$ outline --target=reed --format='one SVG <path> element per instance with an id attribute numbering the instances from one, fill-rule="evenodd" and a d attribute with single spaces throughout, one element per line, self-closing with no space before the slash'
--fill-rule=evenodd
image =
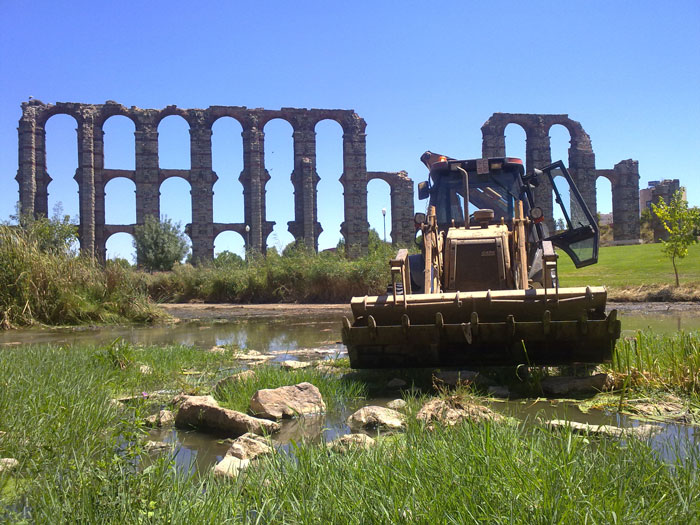
<path id="1" fill-rule="evenodd" d="M 40 243 L 22 228 L 0 225 L 0 316 L 4 327 L 37 323 L 56 324 L 109 323 L 128 321 L 149 322 L 165 317 L 148 300 L 144 284 L 140 276 L 128 269 L 116 264 L 99 265 L 94 259 L 74 256 L 70 253 L 47 251 L 41 248 Z"/>
<path id="2" fill-rule="evenodd" d="M 638 331 L 635 336 L 622 339 L 618 342 L 611 370 L 621 380 L 633 387 L 666 390 L 696 397 L 700 395 L 700 333 L 696 332 L 687 333 L 682 331 L 674 334 L 655 334 L 649 331 Z"/>

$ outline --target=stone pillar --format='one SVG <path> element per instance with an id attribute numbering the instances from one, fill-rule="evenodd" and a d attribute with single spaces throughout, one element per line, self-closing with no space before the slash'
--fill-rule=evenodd
<path id="1" fill-rule="evenodd" d="M 394 244 L 406 245 L 411 243 L 415 237 L 415 230 L 413 217 L 414 213 L 414 201 L 413 197 L 414 193 L 413 182 L 407 175 L 406 171 L 402 171 L 397 174 L 395 182 L 391 186 L 391 203 L 392 225 L 391 237 Z"/>
<path id="2" fill-rule="evenodd" d="M 552 163 L 551 162 L 550 138 L 548 134 L 548 130 L 541 123 L 535 127 L 526 129 L 526 173 L 531 174 L 535 168 L 540 169 Z M 552 187 L 547 176 L 539 178 L 539 185 L 534 192 L 535 205 L 539 207 L 544 211 L 545 223 L 551 235 L 554 231 Z"/>
<path id="3" fill-rule="evenodd" d="M 493 126 L 488 120 L 482 127 L 482 158 L 504 157 L 506 154 L 504 128 Z"/>
<path id="4" fill-rule="evenodd" d="M 592 149 L 590 138 L 585 132 L 581 131 L 582 135 L 572 136 L 571 143 L 569 150 L 569 171 L 583 199 L 595 219 L 597 216 L 596 183 L 596 178 L 595 155 Z M 576 222 L 576 217 L 572 217 L 572 221 Z"/>
<path id="5" fill-rule="evenodd" d="M 36 189 L 34 215 L 38 216 L 41 215 L 49 217 L 48 194 L 48 186 L 52 179 L 49 174 L 47 169 L 46 150 L 46 136 L 45 127 L 37 125 L 35 129 L 35 156 L 36 170 L 35 174 L 36 180 Z"/>
<path id="6" fill-rule="evenodd" d="M 316 170 L 316 134 L 312 123 L 305 116 L 293 120 L 294 168 L 291 178 L 294 189 L 294 200 L 295 220 L 288 223 L 290 233 L 298 240 L 303 239 L 305 245 L 309 248 L 318 250 L 318 238 L 322 230 L 317 220 L 317 184 L 320 179 Z"/>
<path id="7" fill-rule="evenodd" d="M 82 253 L 91 256 L 95 256 L 95 169 L 94 138 L 95 134 L 94 123 L 94 112 L 84 107 L 78 127 L 78 159 L 79 165 L 75 177 L 79 186 L 79 211 L 80 215 L 79 238 Z"/>
<path id="8" fill-rule="evenodd" d="M 157 127 L 152 114 L 144 112 L 136 122 L 135 139 L 135 176 L 136 198 L 136 223 L 142 225 L 148 215 L 160 220 L 159 191 L 159 169 L 158 146 L 158 134 Z"/>
<path id="9" fill-rule="evenodd" d="M 214 252 L 213 216 L 213 185 L 218 178 L 212 168 L 212 154 L 211 143 L 212 131 L 210 125 L 206 123 L 200 111 L 193 120 L 190 130 L 191 150 L 191 164 L 190 175 L 192 206 L 192 224 L 191 229 L 192 253 L 193 261 L 212 260 Z"/>
<path id="10" fill-rule="evenodd" d="M 35 201 L 37 194 L 37 183 L 36 144 L 37 136 L 36 132 L 37 124 L 35 118 L 26 114 L 26 108 L 23 103 L 24 116 L 19 120 L 18 133 L 18 141 L 19 147 L 18 154 L 19 164 L 16 179 L 19 184 L 20 204 L 20 212 L 23 213 L 33 214 L 37 213 L 35 207 Z"/>
<path id="11" fill-rule="evenodd" d="M 613 236 L 615 244 L 636 244 L 640 242 L 639 178 L 638 161 L 628 159 L 620 162 L 614 166 L 614 180 L 612 186 L 613 226 Z"/>
<path id="12" fill-rule="evenodd" d="M 341 226 L 341 232 L 345 239 L 347 256 L 353 258 L 366 254 L 368 250 L 368 237 L 369 223 L 367 219 L 367 186 L 365 121 L 354 113 L 343 119 L 343 173 L 340 180 L 344 188 L 344 221 Z"/>
<path id="13" fill-rule="evenodd" d="M 106 258 L 106 241 L 104 228 L 105 222 L 105 194 L 104 171 L 104 132 L 102 127 L 95 130 L 94 137 L 95 186 L 95 254 L 99 261 L 104 261 Z"/>
<path id="14" fill-rule="evenodd" d="M 258 126 L 259 118 L 253 114 L 244 121 L 242 130 L 244 165 L 239 180 L 243 186 L 244 202 L 244 223 L 250 227 L 250 231 L 247 235 L 246 244 L 246 250 L 264 252 L 266 239 L 268 232 L 264 232 L 265 220 L 265 212 L 264 185 L 269 179 L 269 175 L 265 169 L 264 162 L 264 133 Z"/>

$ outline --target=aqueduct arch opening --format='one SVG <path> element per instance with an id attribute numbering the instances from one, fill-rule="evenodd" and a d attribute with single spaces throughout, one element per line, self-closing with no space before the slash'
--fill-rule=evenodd
<path id="1" fill-rule="evenodd" d="M 271 119 L 283 119 L 292 126 L 293 170 L 290 176 L 294 192 L 294 218 L 287 226 L 294 238 L 316 249 L 321 226 L 317 219 L 317 187 L 315 125 L 322 120 L 334 120 L 342 129 L 342 175 L 344 219 L 341 228 L 350 257 L 366 253 L 368 234 L 367 207 L 367 182 L 365 121 L 352 110 L 283 108 L 279 110 L 254 109 L 238 106 L 214 106 L 204 109 L 183 109 L 172 105 L 160 110 L 124 106 L 112 101 L 101 104 L 64 103 L 45 104 L 37 100 L 22 103 L 22 116 L 19 122 L 19 166 L 17 178 L 20 188 L 20 207 L 23 212 L 48 215 L 47 187 L 50 180 L 46 168 L 45 143 L 45 122 L 54 114 L 68 114 L 76 120 L 78 128 L 78 167 L 76 173 L 79 188 L 80 240 L 82 252 L 104 258 L 106 238 L 117 232 L 133 233 L 133 225 L 111 225 L 105 223 L 105 183 L 121 176 L 134 182 L 136 195 L 136 224 L 142 224 L 147 216 L 160 217 L 160 186 L 168 178 L 179 177 L 187 181 L 191 187 L 192 221 L 185 227 L 192 241 L 193 260 L 212 259 L 215 236 L 222 231 L 235 231 L 243 236 L 249 249 L 263 251 L 274 224 L 267 219 L 265 185 L 270 177 L 265 167 L 264 126 Z M 243 223 L 216 223 L 213 217 L 213 185 L 219 179 L 212 166 L 212 126 L 220 117 L 232 117 L 242 126 L 243 168 L 239 178 L 243 188 Z M 108 118 L 120 114 L 132 120 L 135 127 L 135 169 L 105 169 L 103 125 Z M 170 115 L 182 116 L 189 128 L 190 169 L 163 169 L 159 161 L 159 123 Z M 412 182 L 404 173 L 370 172 L 387 177 L 392 188 L 392 229 L 398 239 L 412 238 L 413 193 Z"/>
<path id="2" fill-rule="evenodd" d="M 561 125 L 567 129 L 571 138 L 568 150 L 568 168 L 581 194 L 594 216 L 597 212 L 596 195 L 596 179 L 600 176 L 606 176 L 611 180 L 613 197 L 613 236 L 616 243 L 626 244 L 639 242 L 639 205 L 638 201 L 639 187 L 638 162 L 631 160 L 621 161 L 611 170 L 597 170 L 595 164 L 595 157 L 590 138 L 579 122 L 572 120 L 565 114 L 529 114 L 495 113 L 482 125 L 482 157 L 500 157 L 506 155 L 505 128 L 510 124 L 517 124 L 526 131 L 526 173 L 532 173 L 533 169 L 545 166 L 552 162 L 549 131 L 552 126 Z M 535 191 L 535 199 L 544 212 L 550 231 L 554 231 L 552 189 L 548 181 L 540 181 L 540 185 Z"/>

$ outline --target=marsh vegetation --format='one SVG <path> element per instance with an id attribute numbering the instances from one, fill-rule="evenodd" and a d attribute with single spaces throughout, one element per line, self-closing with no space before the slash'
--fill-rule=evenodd
<path id="1" fill-rule="evenodd" d="M 307 381 L 319 387 L 331 413 L 346 405 L 361 405 L 366 397 L 377 394 L 396 373 L 408 382 L 403 395 L 406 402 L 406 432 L 379 435 L 376 447 L 339 454 L 314 441 L 294 440 L 281 452 L 260 459 L 235 480 L 218 480 L 210 472 L 179 468 L 174 447 L 159 454 L 147 452 L 144 417 L 164 406 L 177 392 L 209 393 L 219 379 L 243 369 L 240 350 L 234 346 L 215 352 L 184 346 L 137 346 L 117 341 L 104 346 L 10 346 L 0 350 L 0 431 L 0 456 L 18 458 L 18 469 L 0 474 L 0 516 L 9 521 L 54 522 L 167 522 L 220 521 L 261 523 L 374 522 L 640 522 L 691 523 L 700 513 L 700 454 L 693 444 L 662 455 L 645 439 L 586 438 L 566 430 L 557 432 L 529 421 L 469 423 L 429 430 L 414 415 L 429 396 L 442 395 L 419 373 L 390 372 L 348 373 L 346 359 L 329 366 L 287 371 L 272 363 L 255 368 L 255 376 L 233 388 L 214 393 L 223 405 L 244 411 L 254 390 Z M 663 337 L 646 334 L 624 341 L 611 370 L 621 386 L 605 396 L 619 400 L 622 411 L 629 400 L 674 394 L 691 413 L 698 408 L 697 365 L 700 354 L 700 336 L 684 334 Z M 460 390 L 457 394 L 482 403 L 478 391 Z M 611 401 L 607 410 L 618 410 Z M 114 398 L 130 399 L 116 404 Z"/>

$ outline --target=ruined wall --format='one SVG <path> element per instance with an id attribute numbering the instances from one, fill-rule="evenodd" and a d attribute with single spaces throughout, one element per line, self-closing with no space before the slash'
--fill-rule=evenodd
<path id="1" fill-rule="evenodd" d="M 596 170 L 595 157 L 590 138 L 579 122 L 572 120 L 565 114 L 529 114 L 495 113 L 482 125 L 482 157 L 500 157 L 506 155 L 505 140 L 505 129 L 508 124 L 517 124 L 523 128 L 527 137 L 525 166 L 527 174 L 532 173 L 534 168 L 541 168 L 552 163 L 549 130 L 554 125 L 562 125 L 567 129 L 571 138 L 568 154 L 568 168 L 583 198 L 593 215 L 597 214 L 596 189 L 596 180 L 600 175 L 609 178 L 612 184 L 614 225 L 613 230 L 614 240 L 618 243 L 639 243 L 639 204 L 638 200 L 639 178 L 637 161 L 628 160 L 618 163 L 613 170 Z M 543 209 L 549 230 L 554 232 L 552 188 L 550 182 L 541 180 L 540 185 L 535 191 L 536 204 Z"/>
<path id="2" fill-rule="evenodd" d="M 79 186 L 80 218 L 79 233 L 82 252 L 104 258 L 106 242 L 110 235 L 119 232 L 133 233 L 133 225 L 105 225 L 105 185 L 112 178 L 123 177 L 133 181 L 136 187 L 136 222 L 141 225 L 147 216 L 160 217 L 160 186 L 168 177 L 180 177 L 190 183 L 192 204 L 192 222 L 186 225 L 186 233 L 191 237 L 194 260 L 212 259 L 214 238 L 223 231 L 234 231 L 242 235 L 248 249 L 263 251 L 275 223 L 266 219 L 266 184 L 271 179 L 265 167 L 263 126 L 270 120 L 280 118 L 290 123 L 293 129 L 294 168 L 291 176 L 294 192 L 295 220 L 288 222 L 288 230 L 297 238 L 316 250 L 322 228 L 317 219 L 317 186 L 315 125 L 323 119 L 338 121 L 343 130 L 343 173 L 340 180 L 344 188 L 344 220 L 340 228 L 350 256 L 357 256 L 367 252 L 369 224 L 367 220 L 367 184 L 370 178 L 382 177 L 391 185 L 392 237 L 395 242 L 413 237 L 413 224 L 407 218 L 413 215 L 413 183 L 404 173 L 367 173 L 365 121 L 351 110 L 283 108 L 279 110 L 251 109 L 238 106 L 212 106 L 206 109 L 185 109 L 169 106 L 161 110 L 129 108 L 112 101 L 101 104 L 59 103 L 53 105 L 34 100 L 22 104 L 22 116 L 19 122 L 19 168 L 16 178 L 20 187 L 20 205 L 23 212 L 48 215 L 48 185 L 51 180 L 46 168 L 45 141 L 45 123 L 54 114 L 69 114 L 78 122 L 78 150 L 79 166 L 75 177 Z M 243 170 L 239 178 L 243 186 L 244 204 L 244 223 L 214 223 L 213 218 L 213 186 L 218 178 L 212 167 L 211 139 L 213 122 L 224 116 L 235 118 L 243 128 Z M 113 115 L 124 115 L 135 124 L 135 170 L 104 170 L 103 123 Z M 190 170 L 166 170 L 160 168 L 158 154 L 158 123 L 169 115 L 181 115 L 190 125 Z"/>

